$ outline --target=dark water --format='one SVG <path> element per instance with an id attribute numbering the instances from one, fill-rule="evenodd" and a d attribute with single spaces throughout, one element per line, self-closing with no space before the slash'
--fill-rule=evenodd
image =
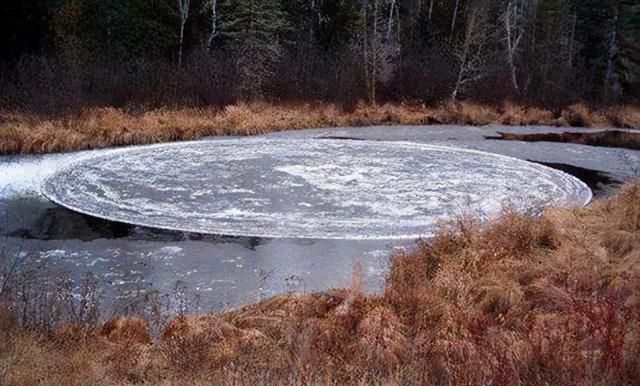
<path id="1" fill-rule="evenodd" d="M 44 281 L 68 277 L 77 289 L 88 271 L 92 272 L 99 282 L 105 310 L 124 310 L 151 293 L 174 293 L 177 285 L 198 296 L 200 310 L 218 310 L 260 300 L 266 297 L 287 292 L 311 292 L 349 285 L 355 263 L 362 266 L 365 284 L 370 291 L 382 288 L 389 265 L 389 258 L 394 248 L 412 248 L 415 244 L 409 241 L 395 243 L 380 241 L 270 239 L 242 237 L 207 236 L 189 233 L 162 231 L 103 220 L 69 211 L 46 200 L 38 192 L 39 174 L 36 179 L 24 175 L 44 173 L 55 167 L 59 156 L 0 158 L 0 185 L 10 185 L 17 181 L 17 194 L 3 194 L 0 186 L 0 249 L 4 267 L 18 256 L 23 256 L 39 267 L 39 280 Z M 322 129 L 288 133 L 291 137 L 328 135 L 337 138 L 396 140 L 423 142 L 460 146 L 528 159 L 567 172 L 586 182 L 598 196 L 605 196 L 615 188 L 617 182 L 637 176 L 636 169 L 640 169 L 640 152 L 596 148 L 578 145 L 489 141 L 482 138 L 488 129 L 458 127 L 454 128 L 382 127 L 350 129 Z M 16 162 L 30 164 L 24 169 L 11 169 Z"/>
<path id="2" fill-rule="evenodd" d="M 0 235 L 1 263 L 8 264 L 23 255 L 42 281 L 68 278 L 78 292 L 86 274 L 90 272 L 95 275 L 101 290 L 105 312 L 128 309 L 150 293 L 172 294 L 178 284 L 186 292 L 199 299 L 198 310 L 219 310 L 257 301 L 277 294 L 289 292 L 312 292 L 349 285 L 354 265 L 358 264 L 364 267 L 364 281 L 368 290 L 375 291 L 380 289 L 388 268 L 389 257 L 394 247 L 412 247 L 413 242 L 393 244 L 377 241 L 269 239 L 265 238 L 216 236 L 159 230 L 108 221 L 76 213 L 36 197 L 7 200 L 0 207 Z"/>
<path id="3" fill-rule="evenodd" d="M 567 164 L 546 162 L 535 162 L 543 165 L 565 172 L 583 181 L 592 191 L 595 199 L 606 197 L 616 190 L 622 182 L 612 177 L 605 173 L 595 170 L 589 169 Z"/>

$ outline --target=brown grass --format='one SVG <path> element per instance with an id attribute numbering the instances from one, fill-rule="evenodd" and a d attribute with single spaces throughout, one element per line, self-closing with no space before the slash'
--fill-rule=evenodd
<path id="1" fill-rule="evenodd" d="M 558 125 L 559 120 L 555 118 L 553 113 L 551 111 L 535 107 L 526 107 L 510 103 L 506 103 L 503 107 L 503 112 L 500 118 L 499 123 L 506 125 L 520 126 L 523 125 Z"/>
<path id="2" fill-rule="evenodd" d="M 12 111 L 0 111 L 0 154 L 19 154 L 61 152 L 76 150 L 155 143 L 169 141 L 198 139 L 205 136 L 228 135 L 254 135 L 277 131 L 332 126 L 457 124 L 479 125 L 498 123 L 512 125 L 542 125 L 599 127 L 614 126 L 629 128 L 640 128 L 640 108 L 628 106 L 593 112 L 583 105 L 573 105 L 558 114 L 540 108 L 520 106 L 508 103 L 498 108 L 467 102 L 444 104 L 436 107 L 385 104 L 381 106 L 359 104 L 350 112 L 329 104 L 272 105 L 263 103 L 232 105 L 223 109 L 207 108 L 160 109 L 132 113 L 110 107 L 86 109 L 77 114 L 69 114 L 53 118 Z"/>
<path id="3" fill-rule="evenodd" d="M 0 312 L 0 384 L 21 385 L 127 385 L 137 383 L 160 385 L 196 384 L 333 384 L 337 385 L 478 384 L 512 385 L 601 384 L 638 384 L 640 378 L 640 184 L 626 186 L 614 197 L 585 208 L 553 210 L 538 218 L 522 216 L 508 210 L 498 219 L 484 226 L 468 218 L 444 225 L 433 242 L 420 242 L 415 251 L 395 254 L 384 292 L 378 295 L 363 294 L 357 268 L 351 288 L 310 295 L 285 295 L 219 315 L 180 316 L 171 322 L 156 341 L 149 341 L 148 327 L 142 319 L 124 319 L 106 322 L 103 326 L 68 326 L 47 337 L 21 329 L 8 312 Z"/>
<path id="4" fill-rule="evenodd" d="M 640 132 L 632 131 L 625 131 L 614 129 L 609 130 L 590 132 L 566 132 L 562 133 L 552 132 L 543 133 L 525 134 L 498 131 L 499 136 L 492 136 L 487 138 L 515 141 L 538 142 L 553 142 L 570 143 L 602 147 L 613 147 L 640 150 Z"/>

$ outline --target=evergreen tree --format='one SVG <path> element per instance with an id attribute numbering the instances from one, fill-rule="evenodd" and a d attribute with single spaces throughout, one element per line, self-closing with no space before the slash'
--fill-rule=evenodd
<path id="1" fill-rule="evenodd" d="M 640 4 L 635 0 L 191 0 L 0 0 L 3 11 L 0 24 L 4 39 L 0 42 L 0 94 L 4 101 L 20 92 L 20 101 L 35 100 L 50 92 L 52 101 L 64 93 L 75 95 L 73 103 L 126 103 L 133 99 L 141 103 L 170 100 L 176 103 L 220 103 L 241 99 L 272 98 L 315 99 L 353 103 L 358 100 L 379 101 L 407 99 L 435 103 L 451 97 L 452 90 L 457 89 L 456 97 L 498 102 L 508 99 L 555 106 L 578 102 L 614 103 L 640 97 Z M 466 47 L 481 46 L 470 58 Z M 471 17 L 483 15 L 479 24 Z M 473 43 L 478 35 L 482 44 Z"/>
<path id="2" fill-rule="evenodd" d="M 282 7 L 280 0 L 228 0 L 223 5 L 221 29 L 221 36 L 234 54 L 239 79 L 238 90 L 239 96 L 244 99 L 252 99 L 263 96 L 266 82 L 274 75 L 273 70 L 274 66 L 283 55 L 283 37 L 289 26 L 287 16 Z"/>

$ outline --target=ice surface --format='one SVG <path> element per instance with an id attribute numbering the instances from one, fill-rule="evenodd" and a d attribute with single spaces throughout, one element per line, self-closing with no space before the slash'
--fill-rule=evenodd
<path id="1" fill-rule="evenodd" d="M 568 143 L 485 140 L 486 136 L 496 136 L 500 132 L 527 134 L 574 132 L 587 132 L 602 131 L 602 129 L 572 128 L 540 126 L 511 126 L 491 125 L 479 127 L 471 126 L 434 125 L 430 126 L 382 126 L 329 128 L 279 132 L 268 134 L 267 137 L 276 138 L 309 138 L 348 137 L 368 140 L 403 141 L 462 147 L 494 153 L 532 161 L 570 165 L 604 173 L 616 180 L 623 181 L 640 177 L 640 151 L 620 148 L 595 147 Z"/>
<path id="2" fill-rule="evenodd" d="M 36 196 L 40 196 L 40 189 L 42 181 L 54 173 L 63 165 L 101 154 L 109 150 L 90 150 L 70 153 L 61 153 L 41 155 L 9 156 L 0 156 L 0 200 L 15 197 Z"/>
<path id="3" fill-rule="evenodd" d="M 583 205 L 591 200 L 591 192 L 581 181 L 559 171 L 512 158 L 467 149 L 402 142 L 254 138 L 165 144 L 110 151 L 76 161 L 62 168 L 44 181 L 43 193 L 54 201 L 76 211 L 111 220 L 152 227 L 202 233 L 244 236 L 331 239 L 405 239 L 431 235 L 438 220 L 452 218 L 467 210 L 492 216 L 507 204 L 519 210 L 541 209 L 552 206 Z"/>
<path id="4" fill-rule="evenodd" d="M 365 288 L 370 291 L 380 291 L 388 271 L 388 257 L 393 246 L 413 247 L 411 240 L 334 240 L 232 238 L 167 236 L 164 232 L 132 227 L 130 235 L 113 238 L 112 233 L 95 230 L 89 219 L 58 208 L 39 194 L 44 178 L 82 157 L 104 155 L 105 149 L 87 152 L 33 156 L 0 156 L 0 233 L 3 237 L 3 249 L 10 243 L 22 254 L 29 253 L 48 262 L 43 274 L 51 278 L 70 277 L 80 284 L 88 271 L 99 277 L 106 299 L 112 299 L 120 307 L 127 306 L 129 297 L 135 305 L 136 295 L 154 291 L 168 294 L 173 292 L 178 279 L 200 294 L 202 310 L 219 310 L 244 304 L 262 297 L 293 291 L 313 292 L 349 285 L 354 261 L 363 266 Z M 531 143 L 485 140 L 483 136 L 495 136 L 497 131 L 515 131 L 525 133 L 545 133 L 556 129 L 546 127 L 394 126 L 317 129 L 269 134 L 266 138 L 291 140 L 324 137 L 353 137 L 371 140 L 406 141 L 464 147 L 543 162 L 568 164 L 605 173 L 618 180 L 637 178 L 640 167 L 640 151 L 557 143 Z M 257 193 L 252 187 L 238 189 L 220 186 L 227 193 Z M 300 207 L 317 205 L 310 199 L 299 202 Z M 77 232 L 93 236 L 76 241 Z M 226 141 L 229 137 L 205 139 L 210 143 L 218 139 Z M 18 235 L 28 235 L 25 241 Z M 11 233 L 19 236 L 6 238 Z M 101 228 L 108 222 L 100 222 Z"/>

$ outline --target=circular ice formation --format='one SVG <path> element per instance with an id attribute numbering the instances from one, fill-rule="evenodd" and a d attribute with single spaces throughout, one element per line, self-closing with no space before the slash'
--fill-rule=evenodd
<path id="1" fill-rule="evenodd" d="M 235 139 L 175 143 L 116 150 L 70 164 L 58 171 L 44 182 L 43 193 L 56 203 L 79 212 L 106 219 L 150 227 L 200 233 L 240 236 L 340 239 L 403 239 L 432 235 L 437 220 L 448 219 L 470 211 L 486 215 L 497 214 L 506 204 L 522 211 L 565 205 L 584 205 L 591 200 L 591 192 L 584 183 L 562 172 L 521 160 L 472 150 L 403 142 L 389 142 L 304 139 L 300 140 Z"/>

